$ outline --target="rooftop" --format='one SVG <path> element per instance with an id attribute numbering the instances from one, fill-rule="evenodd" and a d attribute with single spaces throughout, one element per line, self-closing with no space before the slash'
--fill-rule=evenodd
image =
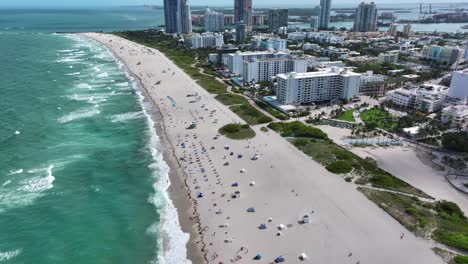
<path id="1" fill-rule="evenodd" d="M 334 76 L 338 75 L 345 76 L 361 76 L 361 74 L 355 73 L 348 69 L 344 68 L 333 67 L 331 68 L 325 68 L 321 70 L 315 72 L 297 73 L 293 72 L 285 74 L 280 74 L 276 76 L 279 78 L 287 79 L 289 78 L 300 79 L 317 77 L 324 76 Z"/>

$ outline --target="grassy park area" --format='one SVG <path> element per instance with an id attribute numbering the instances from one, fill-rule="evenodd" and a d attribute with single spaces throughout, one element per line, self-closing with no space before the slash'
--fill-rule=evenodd
<path id="1" fill-rule="evenodd" d="M 343 114 L 339 117 L 336 119 L 350 122 L 355 122 L 355 119 L 353 115 L 356 110 L 354 109 L 350 110 L 348 110 L 343 112 Z"/>
<path id="2" fill-rule="evenodd" d="M 371 109 L 366 111 L 360 114 L 360 117 L 365 124 L 370 127 L 375 127 L 383 129 L 387 131 L 394 131 L 397 129 L 398 123 L 398 118 L 394 116 L 393 116 L 388 112 L 384 110 L 377 108 L 373 108 Z"/>
<path id="3" fill-rule="evenodd" d="M 251 138 L 255 137 L 256 133 L 255 132 L 249 125 L 245 124 L 244 125 L 240 124 L 229 124 L 224 126 L 219 129 L 219 133 L 226 136 L 227 137 L 232 139 L 239 140 L 251 139 Z"/>

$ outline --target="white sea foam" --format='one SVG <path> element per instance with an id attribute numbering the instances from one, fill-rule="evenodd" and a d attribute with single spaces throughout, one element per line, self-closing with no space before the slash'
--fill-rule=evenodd
<path id="1" fill-rule="evenodd" d="M 105 73 L 101 73 L 96 76 L 99 78 L 107 78 L 109 76 L 107 72 L 103 72 Z"/>
<path id="2" fill-rule="evenodd" d="M 11 184 L 11 180 L 9 180 L 5 181 L 2 185 L 3 186 L 5 186 L 9 184 L 10 182 Z"/>
<path id="3" fill-rule="evenodd" d="M 53 188 L 53 183 L 56 178 L 52 175 L 54 166 L 50 164 L 50 166 L 27 170 L 28 174 L 24 174 L 12 177 L 5 182 L 0 189 L 0 213 L 10 208 L 15 208 L 30 205 L 38 198 L 44 195 L 43 191 Z M 32 176 L 27 175 L 32 173 Z"/>
<path id="4" fill-rule="evenodd" d="M 15 131 L 15 135 L 18 135 L 22 133 L 19 131 Z"/>
<path id="5" fill-rule="evenodd" d="M 52 165 L 47 168 L 43 169 L 30 170 L 33 171 L 30 173 L 37 173 L 44 172 L 45 170 L 46 176 L 44 177 L 36 177 L 20 182 L 24 185 L 17 190 L 21 190 L 29 192 L 41 192 L 52 188 L 54 184 L 52 184 L 55 179 L 56 178 L 52 175 L 52 171 L 54 167 L 53 165 Z"/>
<path id="6" fill-rule="evenodd" d="M 87 109 L 83 109 L 72 112 L 67 115 L 60 118 L 57 120 L 61 123 L 66 123 L 79 119 L 91 117 L 99 114 L 100 112 L 98 109 L 94 108 L 85 108 Z"/>
<path id="7" fill-rule="evenodd" d="M 0 251 L 0 262 L 8 261 L 9 260 L 17 256 L 21 253 L 21 249 L 15 249 L 17 250 L 8 251 L 4 252 Z"/>
<path id="8" fill-rule="evenodd" d="M 167 191 L 170 185 L 169 173 L 169 168 L 163 159 L 162 152 L 157 151 L 160 142 L 154 127 L 154 123 L 147 111 L 143 101 L 144 97 L 138 90 L 137 84 L 134 82 L 135 78 L 125 71 L 126 78 L 131 81 L 134 88 L 137 92 L 142 111 L 147 123 L 149 136 L 149 145 L 154 162 L 149 167 L 153 170 L 153 174 L 156 181 L 153 186 L 155 192 L 149 198 L 149 202 L 155 205 L 156 208 L 161 209 L 161 222 L 158 224 L 156 223 L 146 229 L 148 233 L 157 232 L 159 239 L 157 248 L 162 249 L 158 254 L 158 259 L 153 263 L 164 264 L 191 264 L 191 261 L 186 259 L 187 251 L 186 245 L 191 235 L 182 232 L 179 222 L 177 210 L 170 199 Z M 108 53 L 104 53 L 98 57 L 103 58 L 107 58 L 111 57 L 121 68 L 124 68 L 122 63 L 114 57 L 110 51 L 106 49 Z"/>
<path id="9" fill-rule="evenodd" d="M 66 96 L 67 99 L 77 101 L 86 101 L 86 102 L 94 104 L 103 102 L 107 101 L 107 98 L 111 95 L 113 95 L 110 93 L 97 93 L 93 94 L 75 94 Z"/>
<path id="10" fill-rule="evenodd" d="M 124 122 L 128 120 L 131 120 L 143 118 L 145 117 L 142 111 L 138 111 L 140 112 L 131 112 L 120 114 L 115 115 L 111 116 L 111 122 Z"/>
<path id="11" fill-rule="evenodd" d="M 92 89 L 92 86 L 86 83 L 80 83 L 76 85 L 77 88 L 84 89 Z"/>
<path id="12" fill-rule="evenodd" d="M 20 169 L 16 170 L 10 170 L 10 174 L 8 175 L 13 175 L 23 173 L 24 170 L 23 169 Z"/>
<path id="13" fill-rule="evenodd" d="M 119 83 L 115 84 L 115 86 L 124 87 L 128 87 L 129 83 L 127 82 L 121 82 L 123 83 Z"/>
<path id="14" fill-rule="evenodd" d="M 64 50 L 58 50 L 58 52 L 63 53 L 68 53 L 76 51 L 76 49 L 66 49 Z"/>
<path id="15" fill-rule="evenodd" d="M 150 136 L 150 140 L 149 144 L 154 162 L 149 167 L 153 170 L 156 180 L 153 186 L 155 192 L 148 200 L 158 208 L 161 208 L 161 215 L 162 219 L 159 226 L 154 225 L 148 228 L 147 232 L 152 233 L 156 227 L 162 239 L 158 242 L 159 246 L 162 250 L 159 255 L 156 263 L 165 264 L 189 264 L 192 262 L 186 259 L 187 250 L 186 245 L 189 240 L 190 235 L 182 231 L 179 223 L 177 210 L 169 197 L 168 190 L 170 185 L 169 172 L 169 167 L 163 159 L 162 152 L 158 151 L 158 147 L 160 143 L 159 138 L 154 127 L 154 123 L 150 116 L 146 110 L 143 102 L 144 98 L 141 92 L 137 91 L 138 97 L 143 110 L 143 113 L 146 118 Z M 169 243 L 163 243 L 164 238 Z M 166 249 L 165 245 L 168 245 Z"/>
<path id="16" fill-rule="evenodd" d="M 68 73 L 64 75 L 71 76 L 79 75 L 82 73 L 78 72 L 73 72 L 75 73 Z"/>
<path id="17" fill-rule="evenodd" d="M 69 57 L 65 57 L 67 58 L 63 58 L 56 61 L 62 63 L 64 62 L 69 63 L 79 62 L 84 61 L 84 59 Z"/>

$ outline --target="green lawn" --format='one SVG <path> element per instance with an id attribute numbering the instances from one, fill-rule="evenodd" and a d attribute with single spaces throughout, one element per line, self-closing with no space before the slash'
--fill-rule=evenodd
<path id="1" fill-rule="evenodd" d="M 348 110 L 343 112 L 343 114 L 339 117 L 336 119 L 350 122 L 355 122 L 355 118 L 353 117 L 353 113 L 357 110 L 353 109 L 352 110 Z"/>
<path id="2" fill-rule="evenodd" d="M 223 104 L 228 106 L 233 105 L 240 105 L 248 103 L 248 101 L 243 97 L 239 95 L 231 94 L 227 93 L 225 94 L 220 94 L 215 97 L 215 98 Z"/>
<path id="3" fill-rule="evenodd" d="M 226 137 L 237 140 L 242 140 L 254 138 L 256 134 L 254 130 L 248 125 L 234 124 L 229 124 L 224 126 L 219 129 L 219 133 L 226 136 Z"/>
<path id="4" fill-rule="evenodd" d="M 398 123 L 398 118 L 392 115 L 386 111 L 380 109 L 375 108 L 368 110 L 360 114 L 360 117 L 366 125 L 374 126 L 388 131 L 395 131 L 397 127 Z"/>

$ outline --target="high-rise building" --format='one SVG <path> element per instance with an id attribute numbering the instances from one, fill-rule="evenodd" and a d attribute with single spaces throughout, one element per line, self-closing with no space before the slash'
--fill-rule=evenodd
<path id="1" fill-rule="evenodd" d="M 355 97 L 359 91 L 361 75 L 342 68 L 334 67 L 325 70 L 316 72 L 298 73 L 293 72 L 285 74 L 281 74 L 277 75 L 277 99 L 283 104 L 290 104 L 294 105 L 309 104 L 315 102 L 332 101 L 330 100 L 341 99 L 349 100 Z"/>
<path id="2" fill-rule="evenodd" d="M 278 74 L 287 73 L 292 72 L 303 73 L 307 72 L 308 64 L 308 60 L 304 58 L 284 57 L 277 57 L 273 58 L 257 59 L 255 58 L 243 61 L 243 72 L 242 76 L 245 83 L 255 82 L 270 81 Z"/>
<path id="3" fill-rule="evenodd" d="M 398 24 L 394 23 L 391 23 L 389 27 L 388 33 L 393 36 L 396 36 L 398 33 Z"/>
<path id="4" fill-rule="evenodd" d="M 464 70 L 462 71 L 454 71 L 452 74 L 452 78 L 450 87 L 448 95 L 453 98 L 462 99 L 468 98 L 468 85 L 467 87 L 468 79 L 468 70 Z"/>
<path id="5" fill-rule="evenodd" d="M 377 8 L 374 2 L 367 4 L 363 2 L 361 2 L 361 3 L 358 7 L 357 6 L 355 19 L 353 29 L 356 32 L 361 32 L 376 31 L 377 21 Z"/>
<path id="6" fill-rule="evenodd" d="M 329 26 L 330 18 L 331 4 L 331 0 L 320 0 L 320 7 L 319 22 L 318 27 L 321 29 L 330 27 Z"/>
<path id="7" fill-rule="evenodd" d="M 288 9 L 270 9 L 269 12 L 269 31 L 272 32 L 277 32 L 280 27 L 287 27 L 288 25 Z"/>
<path id="8" fill-rule="evenodd" d="M 311 22 L 311 29 L 314 29 L 312 30 L 317 31 L 319 27 L 320 11 L 321 10 L 320 6 L 317 6 L 312 9 Z"/>
<path id="9" fill-rule="evenodd" d="M 250 32 L 252 29 L 253 20 L 252 17 L 252 0 L 234 0 L 234 22 L 236 25 L 240 23 L 244 24 L 246 28 L 246 31 Z"/>
<path id="10" fill-rule="evenodd" d="M 410 36 L 412 30 L 411 25 L 412 24 L 406 24 L 405 26 L 404 24 L 403 32 L 403 36 L 406 37 Z"/>
<path id="11" fill-rule="evenodd" d="M 189 5 L 188 0 L 164 0 L 164 5 L 165 25 L 167 33 L 171 33 L 184 34 L 192 32 L 192 27 L 190 6 Z"/>
<path id="12" fill-rule="evenodd" d="M 214 47 L 219 48 L 223 46 L 224 44 L 224 39 L 222 34 L 210 32 L 204 32 L 206 33 L 198 34 L 200 33 L 192 34 L 188 34 L 184 35 L 184 37 L 185 43 L 189 45 L 192 49 L 196 49 L 210 47 Z"/>
<path id="13" fill-rule="evenodd" d="M 207 9 L 205 13 L 204 20 L 205 31 L 212 32 L 218 32 L 224 29 L 224 14 Z"/>
<path id="14" fill-rule="evenodd" d="M 246 24 L 242 23 L 242 20 L 241 22 L 236 24 L 236 41 L 240 43 L 241 43 L 245 42 L 246 38 L 246 34 L 247 28 Z"/>

